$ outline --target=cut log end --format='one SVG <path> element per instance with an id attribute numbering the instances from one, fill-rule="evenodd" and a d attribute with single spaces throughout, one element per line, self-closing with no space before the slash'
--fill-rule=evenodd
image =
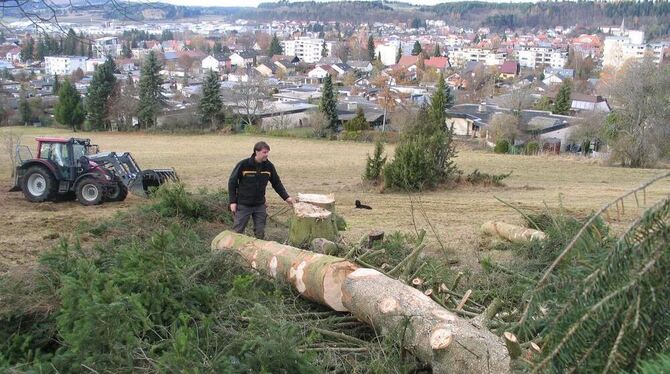
<path id="1" fill-rule="evenodd" d="M 446 349 L 450 344 L 453 338 L 452 329 L 442 327 L 434 330 L 430 337 L 430 341 L 431 349 L 435 351 L 440 350 Z"/>
<path id="2" fill-rule="evenodd" d="M 510 332 L 504 332 L 503 336 L 509 355 L 512 360 L 517 359 L 521 356 L 522 352 L 521 347 L 516 336 Z"/>
<path id="3" fill-rule="evenodd" d="M 353 272 L 349 275 L 349 277 L 356 278 L 360 278 L 370 276 L 374 276 L 383 275 L 378 271 L 373 269 L 367 268 L 359 268 Z"/>
<path id="4" fill-rule="evenodd" d="M 387 314 L 399 310 L 400 305 L 397 299 L 393 298 L 385 298 L 380 301 L 378 305 L 378 308 L 381 314 Z"/>
<path id="5" fill-rule="evenodd" d="M 293 204 L 293 206 L 296 216 L 304 218 L 308 218 L 325 219 L 330 218 L 332 213 L 329 211 L 312 204 L 303 202 L 297 202 Z"/>
<path id="6" fill-rule="evenodd" d="M 417 287 L 423 285 L 423 279 L 422 279 L 418 277 L 412 280 L 412 285 L 416 286 Z"/>
<path id="7" fill-rule="evenodd" d="M 335 200 L 334 194 L 322 195 L 324 194 L 312 194 L 298 193 L 297 201 L 302 202 L 316 204 L 334 204 Z"/>

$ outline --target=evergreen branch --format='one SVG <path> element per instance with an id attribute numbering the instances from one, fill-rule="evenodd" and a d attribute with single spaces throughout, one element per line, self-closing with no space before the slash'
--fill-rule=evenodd
<path id="1" fill-rule="evenodd" d="M 591 217 L 582 227 L 571 241 L 546 270 L 532 291 L 521 318 L 519 321 L 519 326 L 527 320 L 531 306 L 535 296 L 549 278 L 549 276 L 562 260 L 574 247 L 576 243 L 587 230 L 595 221 L 601 215 L 610 207 L 621 199 L 622 199 L 641 190 L 646 191 L 646 188 L 657 181 L 670 177 L 670 171 L 654 178 L 638 187 L 628 192 L 609 203 L 605 205 L 594 214 Z"/>
<path id="2" fill-rule="evenodd" d="M 608 360 L 606 365 L 602 373 L 607 373 L 616 360 L 616 355 L 626 330 L 628 326 L 633 315 L 635 309 L 632 303 L 628 308 L 628 310 L 619 330 L 619 332 L 613 346 L 612 347 L 608 356 Z"/>

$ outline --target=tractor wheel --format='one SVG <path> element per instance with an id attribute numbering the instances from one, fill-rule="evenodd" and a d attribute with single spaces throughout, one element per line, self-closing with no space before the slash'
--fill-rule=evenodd
<path id="1" fill-rule="evenodd" d="M 77 186 L 76 191 L 77 200 L 82 204 L 87 206 L 100 204 L 103 200 L 103 190 L 101 185 L 96 179 L 92 178 L 85 178 L 79 182 Z"/>
<path id="2" fill-rule="evenodd" d="M 127 187 L 121 183 L 117 183 L 117 184 L 110 188 L 105 200 L 108 201 L 112 202 L 119 201 L 123 201 L 127 197 L 128 191 Z"/>
<path id="3" fill-rule="evenodd" d="M 57 183 L 52 173 L 43 167 L 37 166 L 33 166 L 28 169 L 22 180 L 22 190 L 26 199 L 32 202 L 42 202 L 53 198 L 57 190 Z"/>

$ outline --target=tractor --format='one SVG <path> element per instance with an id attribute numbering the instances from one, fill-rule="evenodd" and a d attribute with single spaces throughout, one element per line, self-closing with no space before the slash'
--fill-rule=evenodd
<path id="1" fill-rule="evenodd" d="M 141 170 L 129 152 L 119 153 L 113 152 L 100 153 L 97 145 L 91 144 L 91 139 L 46 137 L 37 137 L 37 157 L 33 159 L 27 146 L 20 146 L 16 149 L 18 164 L 16 168 L 14 185 L 10 191 L 22 191 L 27 200 L 34 202 L 60 199 L 75 198 L 83 205 L 95 205 L 107 201 L 124 201 L 129 191 L 139 196 L 146 197 L 153 189 L 168 181 L 178 181 L 175 169 L 159 169 Z"/>

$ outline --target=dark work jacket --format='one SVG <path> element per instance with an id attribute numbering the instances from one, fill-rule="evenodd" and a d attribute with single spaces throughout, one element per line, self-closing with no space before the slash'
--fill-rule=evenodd
<path id="1" fill-rule="evenodd" d="M 279 177 L 273 164 L 268 160 L 258 164 L 252 156 L 239 162 L 232 172 L 228 182 L 229 202 L 252 206 L 257 206 L 265 203 L 265 193 L 268 181 L 271 183 L 273 188 L 282 199 L 286 200 L 289 196 L 284 187 Z"/>

